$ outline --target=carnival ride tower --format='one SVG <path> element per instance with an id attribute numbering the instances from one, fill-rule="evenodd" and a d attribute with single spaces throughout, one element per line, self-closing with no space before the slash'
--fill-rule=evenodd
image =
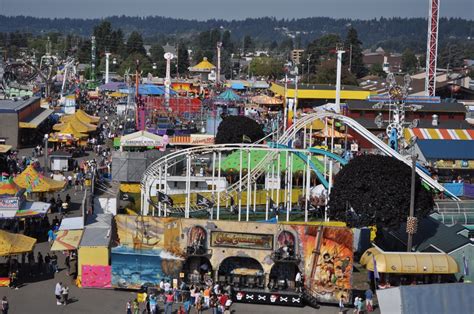
<path id="1" fill-rule="evenodd" d="M 427 49 L 426 58 L 426 67 L 425 90 L 425 96 L 435 96 L 436 75 L 437 59 L 438 37 L 439 11 L 439 6 L 440 0 L 429 0 L 430 2 L 429 10 L 428 27 Z"/>

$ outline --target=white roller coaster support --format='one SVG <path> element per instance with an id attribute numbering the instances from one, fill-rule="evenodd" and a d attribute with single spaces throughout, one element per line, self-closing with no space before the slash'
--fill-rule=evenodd
<path id="1" fill-rule="evenodd" d="M 191 174 L 191 156 L 189 153 L 186 158 L 187 163 L 186 170 L 186 189 L 185 208 L 185 218 L 189 218 L 190 208 L 190 199 L 191 195 L 190 192 L 191 178 L 190 180 Z"/>
<path id="2" fill-rule="evenodd" d="M 251 176 L 247 176 L 247 195 L 246 214 L 246 221 L 249 221 L 250 204 L 251 200 Z M 247 172 L 250 173 L 251 169 L 251 153 L 249 149 L 247 152 Z"/>
<path id="3" fill-rule="evenodd" d="M 167 178 L 168 172 L 168 164 L 166 159 L 165 157 L 164 170 L 164 175 L 163 173 L 164 181 L 164 193 L 167 194 L 168 192 Z M 165 203 L 164 205 L 164 209 L 163 216 L 165 217 L 167 216 L 168 204 Z"/>
<path id="4" fill-rule="evenodd" d="M 219 220 L 220 216 L 220 191 L 221 189 L 219 187 L 217 194 L 217 220 Z M 218 157 L 218 177 L 220 181 L 221 179 L 221 164 L 222 154 L 219 150 Z"/>
<path id="5" fill-rule="evenodd" d="M 240 153 L 240 158 L 239 163 L 240 167 L 239 172 L 239 186 L 238 205 L 238 221 L 241 221 L 241 215 L 242 197 L 242 175 L 242 167 L 243 159 L 242 157 L 243 151 L 241 148 Z"/>
<path id="6" fill-rule="evenodd" d="M 309 153 L 305 156 L 307 156 L 306 169 L 306 174 L 307 178 L 306 183 L 305 189 L 306 187 L 305 196 L 305 209 L 304 213 L 305 221 L 306 223 L 308 220 L 308 204 L 310 196 L 310 178 L 311 178 L 309 162 L 311 159 L 311 154 Z"/>
<path id="7" fill-rule="evenodd" d="M 212 196 L 211 198 L 214 203 L 215 200 L 215 166 L 216 156 L 216 152 L 213 152 L 212 165 Z M 214 217 L 214 206 L 210 209 L 211 213 L 210 211 L 211 221 Z"/>
<path id="8" fill-rule="evenodd" d="M 303 129 L 305 125 L 314 121 L 329 118 L 340 121 L 350 127 L 373 145 L 384 154 L 396 158 L 411 167 L 411 162 L 392 149 L 385 143 L 366 129 L 356 121 L 348 117 L 330 112 L 321 112 L 310 114 L 298 119 L 294 125 L 283 133 L 278 142 L 280 144 L 287 144 L 289 140 L 293 138 L 297 132 Z M 251 144 L 222 144 L 203 147 L 196 147 L 185 149 L 170 153 L 166 157 L 170 163 L 168 166 L 172 167 L 172 161 L 184 157 L 188 154 L 198 154 L 213 153 L 214 151 L 225 152 L 252 148 L 266 151 L 266 157 L 259 161 L 248 175 L 251 175 L 251 182 L 253 182 L 264 173 L 267 165 L 278 156 L 277 174 L 279 174 L 281 168 L 279 155 L 282 150 L 269 149 L 267 145 Z M 149 205 L 150 192 L 153 182 L 156 178 L 159 167 L 164 165 L 165 158 L 161 158 L 148 167 L 144 174 L 141 184 L 142 188 L 142 208 L 143 214 L 147 214 Z M 420 169 L 416 169 L 417 173 L 426 184 L 435 189 L 441 192 L 445 192 L 451 199 L 460 200 L 441 185 Z M 248 182 L 247 178 L 241 178 L 241 180 L 229 186 L 226 192 L 219 195 L 218 199 L 222 198 L 221 201 L 227 201 L 231 192 L 235 192 Z M 279 202 L 279 188 L 277 191 L 277 205 Z"/>

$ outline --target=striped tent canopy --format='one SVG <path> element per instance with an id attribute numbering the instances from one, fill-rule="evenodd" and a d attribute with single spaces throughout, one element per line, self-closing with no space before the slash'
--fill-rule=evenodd
<path id="1" fill-rule="evenodd" d="M 20 192 L 21 188 L 16 185 L 13 181 L 13 177 L 11 180 L 0 182 L 0 195 L 14 195 Z"/>
<path id="2" fill-rule="evenodd" d="M 474 130 L 458 129 L 445 129 L 423 128 L 414 128 L 412 129 L 406 128 L 404 132 L 405 139 L 410 140 L 414 136 L 421 140 L 474 140 Z"/>

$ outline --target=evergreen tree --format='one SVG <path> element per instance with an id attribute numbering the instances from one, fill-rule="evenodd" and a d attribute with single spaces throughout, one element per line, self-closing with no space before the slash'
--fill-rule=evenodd
<path id="1" fill-rule="evenodd" d="M 362 42 L 358 39 L 358 34 L 355 28 L 350 27 L 347 34 L 345 42 L 345 46 L 346 52 L 343 56 L 343 61 L 351 73 L 352 73 L 358 78 L 365 76 L 368 72 L 363 63 L 362 46 Z"/>
<path id="2" fill-rule="evenodd" d="M 225 30 L 223 34 L 222 35 L 222 43 L 223 49 L 224 49 L 229 53 L 233 53 L 234 51 L 234 45 L 231 38 L 231 34 L 229 30 Z"/>
<path id="3" fill-rule="evenodd" d="M 136 53 L 142 54 L 144 56 L 146 55 L 146 51 L 144 47 L 143 39 L 140 33 L 139 33 L 135 31 L 130 34 L 130 35 L 127 41 L 126 47 L 127 49 L 127 54 L 130 55 Z"/>
<path id="4" fill-rule="evenodd" d="M 111 39 L 112 31 L 112 27 L 110 22 L 108 21 L 104 21 L 98 25 L 95 26 L 93 30 L 93 36 L 95 36 L 96 42 L 97 55 L 100 56 L 104 55 L 106 51 L 108 51 L 110 48 L 112 37 Z"/>
<path id="5" fill-rule="evenodd" d="M 150 51 L 150 58 L 152 62 L 156 64 L 157 68 L 157 69 L 153 71 L 153 74 L 158 76 L 160 77 L 164 77 L 166 73 L 166 61 L 164 57 L 165 52 L 162 45 L 158 43 L 156 43 L 151 46 Z"/>
<path id="6" fill-rule="evenodd" d="M 250 35 L 246 35 L 244 38 L 243 43 L 243 49 L 244 53 L 250 52 L 254 47 L 254 43 L 251 36 Z"/>
<path id="7" fill-rule="evenodd" d="M 401 63 L 402 71 L 406 72 L 407 73 L 412 74 L 416 71 L 418 63 L 418 60 L 415 55 L 411 49 L 407 48 L 403 53 L 401 59 Z"/>
<path id="8" fill-rule="evenodd" d="M 178 45 L 178 71 L 180 76 L 185 76 L 188 74 L 190 65 L 189 59 L 189 55 L 187 46 L 182 42 L 181 41 Z"/>

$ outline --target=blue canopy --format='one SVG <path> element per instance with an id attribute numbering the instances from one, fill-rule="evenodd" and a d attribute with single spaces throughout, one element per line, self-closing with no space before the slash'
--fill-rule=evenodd
<path id="1" fill-rule="evenodd" d="M 139 86 L 139 94 L 142 95 L 160 96 L 165 95 L 165 90 L 163 87 L 150 84 L 144 84 Z M 129 89 L 121 89 L 118 91 L 125 93 L 135 93 L 135 89 L 136 88 L 132 87 Z M 170 95 L 176 95 L 176 92 L 171 89 L 170 90 Z"/>
<path id="2" fill-rule="evenodd" d="M 416 142 L 424 157 L 428 160 L 435 160 L 439 159 L 452 160 L 474 160 L 474 141 L 470 140 L 419 140 Z"/>
<path id="3" fill-rule="evenodd" d="M 223 101 L 240 101 L 241 99 L 241 97 L 235 93 L 235 92 L 230 89 L 227 89 L 227 90 L 223 92 L 215 98 L 218 100 Z"/>
<path id="4" fill-rule="evenodd" d="M 244 84 L 240 82 L 235 82 L 231 84 L 231 88 L 237 90 L 244 90 L 245 88 Z"/>

